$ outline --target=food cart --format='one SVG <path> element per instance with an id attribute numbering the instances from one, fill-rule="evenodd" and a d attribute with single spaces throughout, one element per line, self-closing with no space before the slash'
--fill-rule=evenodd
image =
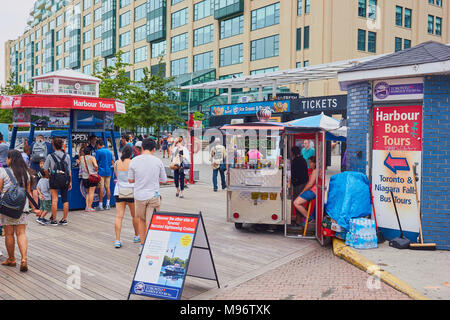
<path id="1" fill-rule="evenodd" d="M 35 135 L 35 128 L 50 129 L 56 136 L 59 130 L 65 130 L 66 142 L 65 149 L 70 158 L 72 174 L 72 188 L 69 192 L 69 210 L 76 210 L 85 208 L 85 190 L 79 178 L 79 168 L 74 165 L 74 156 L 73 152 L 74 142 L 79 142 L 93 134 L 100 134 L 107 147 L 107 133 L 114 138 L 113 119 L 115 113 L 125 113 L 125 106 L 122 101 L 111 99 L 98 98 L 100 79 L 71 70 L 66 69 L 34 77 L 34 93 L 2 97 L 0 107 L 2 109 L 12 109 L 13 118 L 10 148 L 14 150 L 19 127 L 30 127 L 28 142 L 32 142 Z M 115 140 L 111 138 L 115 159 L 119 159 Z M 115 186 L 114 179 L 111 179 L 111 194 Z M 114 205 L 114 197 L 111 197 L 111 205 Z M 57 207 L 62 208 L 61 200 Z"/>
<path id="2" fill-rule="evenodd" d="M 326 137 L 332 140 L 341 140 L 342 138 L 327 132 L 321 124 L 317 124 L 304 117 L 302 124 L 296 124 L 296 121 L 281 123 L 260 122 L 228 125 L 222 127 L 226 137 L 228 170 L 227 171 L 227 221 L 234 223 L 237 229 L 241 229 L 244 223 L 257 224 L 277 225 L 284 226 L 284 233 L 286 237 L 316 239 L 323 245 L 325 236 L 322 227 L 322 221 L 324 214 L 325 176 L 326 165 L 325 148 Z M 314 207 L 310 208 L 310 214 L 315 216 L 315 224 L 309 226 L 313 234 L 309 235 L 293 231 L 290 227 L 296 211 L 293 206 L 292 189 L 290 185 L 290 150 L 295 145 L 300 146 L 305 139 L 313 141 L 316 158 L 317 179 L 316 183 L 317 191 Z M 255 146 L 259 153 L 259 158 L 249 153 Z M 333 124 L 336 130 L 339 126 L 339 122 Z M 319 116 L 309 117 L 314 118 Z"/>

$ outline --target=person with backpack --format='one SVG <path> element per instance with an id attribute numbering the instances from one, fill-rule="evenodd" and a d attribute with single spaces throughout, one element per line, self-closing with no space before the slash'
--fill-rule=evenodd
<path id="1" fill-rule="evenodd" d="M 221 142 L 220 138 L 215 137 L 214 144 L 211 150 L 210 156 L 211 158 L 211 164 L 213 171 L 212 180 L 213 178 L 213 189 L 216 193 L 218 189 L 218 185 L 217 176 L 220 171 L 222 190 L 226 189 L 226 181 L 225 176 L 226 166 L 225 162 L 226 154 L 226 148 L 219 142 Z"/>
<path id="2" fill-rule="evenodd" d="M 61 198 L 63 205 L 63 219 L 58 223 L 61 225 L 67 225 L 67 218 L 69 209 L 68 196 L 68 191 L 72 189 L 71 176 L 70 158 L 63 150 L 63 141 L 59 138 L 55 138 L 53 141 L 54 152 L 52 154 L 48 155 L 43 167 L 48 173 L 50 177 L 49 181 L 51 196 L 52 194 L 52 215 L 49 226 L 57 226 L 58 224 L 56 220 L 57 216 L 58 192 L 61 194 Z"/>
<path id="3" fill-rule="evenodd" d="M 35 142 L 30 145 L 31 150 L 30 157 L 30 168 L 36 171 L 37 172 L 39 172 L 41 168 L 40 163 L 41 161 L 45 161 L 48 155 L 54 152 L 53 148 L 51 144 L 51 143 L 45 141 L 45 139 L 43 135 L 38 135 Z"/>
<path id="4" fill-rule="evenodd" d="M 7 167 L 6 160 L 9 149 L 9 144 L 4 141 L 4 138 L 2 133 L 0 133 L 0 165 L 4 167 Z"/>
<path id="5" fill-rule="evenodd" d="M 0 178 L 1 202 L 0 207 L 1 223 L 5 230 L 5 244 L 9 258 L 1 264 L 4 266 L 16 267 L 15 250 L 15 238 L 17 238 L 17 242 L 21 256 L 20 272 L 25 272 L 28 270 L 27 259 L 28 239 L 26 234 L 27 214 L 23 210 L 29 207 L 26 193 L 30 193 L 31 178 L 25 163 L 20 152 L 16 150 L 10 150 L 7 155 L 6 162 L 7 168 L 0 168 Z"/>

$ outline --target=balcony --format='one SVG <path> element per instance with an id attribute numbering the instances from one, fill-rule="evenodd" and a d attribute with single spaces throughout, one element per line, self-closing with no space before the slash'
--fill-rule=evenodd
<path id="1" fill-rule="evenodd" d="M 45 0 L 38 0 L 36 3 L 36 8 L 39 9 L 44 9 L 46 2 Z"/>
<path id="2" fill-rule="evenodd" d="M 234 0 L 234 3 L 231 4 L 226 6 L 220 7 L 220 0 L 217 4 L 217 0 L 214 10 L 214 18 L 217 19 L 222 19 L 239 13 L 243 13 L 244 9 L 244 0 Z"/>

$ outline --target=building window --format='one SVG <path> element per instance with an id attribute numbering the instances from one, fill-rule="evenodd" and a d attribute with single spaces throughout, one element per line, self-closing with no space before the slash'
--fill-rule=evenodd
<path id="1" fill-rule="evenodd" d="M 358 29 L 358 44 L 357 49 L 360 51 L 366 51 L 366 31 L 364 30 Z"/>
<path id="2" fill-rule="evenodd" d="M 251 75 L 263 74 L 270 73 L 278 71 L 279 68 L 277 67 L 271 67 L 267 68 L 255 70 L 251 70 L 250 72 L 250 76 Z"/>
<path id="3" fill-rule="evenodd" d="M 101 37 L 102 33 L 102 26 L 100 25 L 94 28 L 94 39 L 97 39 Z"/>
<path id="4" fill-rule="evenodd" d="M 369 30 L 368 35 L 368 51 L 372 53 L 376 53 L 376 33 L 374 32 L 370 32 Z"/>
<path id="5" fill-rule="evenodd" d="M 131 22 L 131 11 L 128 11 L 120 15 L 119 20 L 119 22 L 120 28 L 124 27 L 130 24 Z"/>
<path id="6" fill-rule="evenodd" d="M 305 0 L 305 14 L 310 13 L 310 0 Z"/>
<path id="7" fill-rule="evenodd" d="M 62 39 L 63 33 L 63 29 L 62 29 L 56 32 L 56 41 L 60 41 Z"/>
<path id="8" fill-rule="evenodd" d="M 304 63 L 304 67 L 308 67 L 310 65 L 309 60 L 305 60 Z"/>
<path id="9" fill-rule="evenodd" d="M 411 28 L 412 12 L 412 10 L 407 8 L 405 8 L 404 13 L 405 14 L 404 19 L 404 27 L 407 28 Z"/>
<path id="10" fill-rule="evenodd" d="M 102 48 L 101 43 L 97 43 L 99 44 L 95 44 L 94 47 L 94 57 L 101 56 L 102 50 Z"/>
<path id="11" fill-rule="evenodd" d="M 187 63 L 188 65 L 188 61 L 187 57 L 171 61 L 171 76 L 176 76 L 187 73 L 188 68 Z"/>
<path id="12" fill-rule="evenodd" d="M 172 13 L 171 18 L 171 28 L 174 29 L 184 25 L 187 24 L 188 20 L 188 8 L 184 8 L 184 9 L 178 11 L 174 13 Z"/>
<path id="13" fill-rule="evenodd" d="M 194 55 L 194 60 L 193 58 L 194 64 L 194 72 L 202 70 L 205 70 L 213 67 L 213 51 L 208 52 L 196 55 Z"/>
<path id="14" fill-rule="evenodd" d="M 134 9 L 134 20 L 135 22 L 146 17 L 147 12 L 146 7 L 146 3 L 145 3 Z"/>
<path id="15" fill-rule="evenodd" d="M 83 18 L 83 27 L 86 27 L 90 25 L 92 21 L 92 16 L 90 13 L 86 15 Z"/>
<path id="16" fill-rule="evenodd" d="M 122 47 L 129 45 L 131 42 L 131 38 L 130 31 L 129 31 L 122 34 L 120 34 L 119 39 L 119 46 Z"/>
<path id="17" fill-rule="evenodd" d="M 184 0 L 172 0 L 171 3 L 171 5 L 174 5 L 183 1 Z"/>
<path id="18" fill-rule="evenodd" d="M 301 50 L 302 45 L 301 44 L 302 36 L 301 31 L 302 33 L 302 29 L 300 28 L 298 28 L 296 32 L 296 49 L 297 51 Z"/>
<path id="19" fill-rule="evenodd" d="M 166 40 L 162 41 L 154 43 L 151 44 L 151 56 L 152 58 L 156 58 L 162 56 L 166 54 Z"/>
<path id="20" fill-rule="evenodd" d="M 91 41 L 91 31 L 89 30 L 90 31 L 86 31 L 83 35 L 83 42 L 84 44 Z"/>
<path id="21" fill-rule="evenodd" d="M 214 10 L 214 6 L 212 2 L 212 0 L 205 0 L 198 3 L 194 4 L 194 21 L 196 21 L 212 15 Z"/>
<path id="22" fill-rule="evenodd" d="M 436 18 L 436 24 L 435 33 L 437 36 L 441 36 L 442 19 L 443 18 L 437 17 Z"/>
<path id="23" fill-rule="evenodd" d="M 131 64 L 131 55 L 130 51 L 126 51 L 128 52 L 124 52 L 121 57 L 122 62 L 127 64 Z"/>
<path id="24" fill-rule="evenodd" d="M 83 73 L 87 75 L 91 75 L 91 64 L 84 66 L 83 69 Z"/>
<path id="25" fill-rule="evenodd" d="M 251 30 L 255 30 L 267 27 L 272 25 L 279 24 L 280 14 L 280 2 L 258 9 L 251 11 Z"/>
<path id="26" fill-rule="evenodd" d="M 58 56 L 62 54 L 62 45 L 58 45 L 57 47 L 56 45 L 56 56 Z"/>
<path id="27" fill-rule="evenodd" d="M 276 36 L 272 36 L 252 41 L 251 44 L 251 61 L 263 59 L 271 57 L 278 56 L 279 52 L 279 35 L 274 35 Z"/>
<path id="28" fill-rule="evenodd" d="M 102 14 L 101 8 L 102 9 L 101 7 L 97 9 L 94 12 L 94 22 L 99 21 L 97 20 L 101 20 Z"/>
<path id="29" fill-rule="evenodd" d="M 134 54 L 134 63 L 142 62 L 143 61 L 147 60 L 147 46 L 145 46 L 135 49 Z"/>
<path id="30" fill-rule="evenodd" d="M 194 30 L 194 46 L 199 46 L 208 43 L 212 42 L 214 38 L 214 31 L 213 24 L 200 28 Z"/>
<path id="31" fill-rule="evenodd" d="M 243 26 L 244 20 L 243 15 L 226 20 L 222 20 L 220 23 L 220 39 L 224 39 L 230 37 L 243 33 Z"/>
<path id="32" fill-rule="evenodd" d="M 368 14 L 368 18 L 374 20 L 376 20 L 377 2 L 377 0 L 369 0 Z"/>
<path id="33" fill-rule="evenodd" d="M 411 40 L 405 39 L 404 40 L 404 50 L 411 48 Z"/>
<path id="34" fill-rule="evenodd" d="M 60 59 L 56 61 L 56 66 L 55 64 L 56 70 L 58 70 L 62 69 L 62 59 Z M 38 69 L 35 70 L 38 71 Z M 36 75 L 38 75 L 37 73 Z"/>
<path id="35" fill-rule="evenodd" d="M 91 47 L 84 49 L 83 52 L 83 60 L 86 60 L 91 59 Z"/>
<path id="36" fill-rule="evenodd" d="M 366 18 L 366 13 L 367 9 L 366 4 L 367 0 L 358 0 L 358 16 L 361 17 Z"/>
<path id="37" fill-rule="evenodd" d="M 85 10 L 91 7 L 91 1 L 93 0 L 83 0 L 83 9 Z"/>
<path id="38" fill-rule="evenodd" d="M 303 0 L 297 0 L 297 14 L 298 16 L 302 15 L 303 11 Z"/>
<path id="39" fill-rule="evenodd" d="M 310 28 L 309 26 L 305 26 L 304 29 L 304 37 L 303 48 L 305 49 L 309 49 L 310 45 Z"/>
<path id="40" fill-rule="evenodd" d="M 428 15 L 428 33 L 430 34 L 434 34 L 434 16 L 430 15 Z"/>
<path id="41" fill-rule="evenodd" d="M 185 33 L 178 35 L 171 38 L 171 51 L 172 53 L 187 49 L 188 47 L 188 33 Z"/>
<path id="42" fill-rule="evenodd" d="M 63 18 L 62 14 L 61 16 L 60 14 L 56 19 L 56 27 L 58 27 L 62 24 Z"/>
<path id="43" fill-rule="evenodd" d="M 122 8 L 129 5 L 130 4 L 130 0 L 120 0 L 120 8 Z"/>
<path id="44" fill-rule="evenodd" d="M 146 37 L 146 25 L 145 25 L 135 28 L 134 33 L 134 42 L 137 42 L 145 39 Z"/>
<path id="45" fill-rule="evenodd" d="M 144 70 L 145 69 L 142 68 L 134 70 L 134 81 L 140 81 L 145 78 Z"/>
<path id="46" fill-rule="evenodd" d="M 400 26 L 400 28 L 403 24 L 403 8 L 399 6 L 396 6 L 395 21 L 396 26 Z"/>
<path id="47" fill-rule="evenodd" d="M 223 48 L 220 49 L 220 66 L 222 67 L 230 65 L 239 64 L 243 62 L 243 43 Z"/>
<path id="48" fill-rule="evenodd" d="M 402 49 L 402 39 L 397 37 L 395 37 L 395 52 L 401 51 Z"/>

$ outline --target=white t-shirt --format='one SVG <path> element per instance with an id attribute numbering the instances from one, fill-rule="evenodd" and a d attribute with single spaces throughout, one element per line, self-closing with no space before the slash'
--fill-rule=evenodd
<path id="1" fill-rule="evenodd" d="M 135 200 L 143 201 L 151 199 L 159 194 L 160 181 L 164 183 L 167 181 L 167 177 L 163 163 L 159 158 L 149 154 L 142 154 L 132 159 L 129 166 L 128 177 L 130 180 L 134 180 L 134 196 Z"/>

